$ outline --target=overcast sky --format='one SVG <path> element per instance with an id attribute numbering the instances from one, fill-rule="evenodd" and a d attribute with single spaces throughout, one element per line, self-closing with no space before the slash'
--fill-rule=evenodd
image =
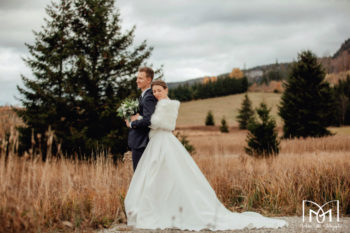
<path id="1" fill-rule="evenodd" d="M 333 55 L 343 42 L 350 37 L 350 0 L 310 0 L 306 1 L 258 0 L 153 0 L 118 0 L 116 5 L 120 9 L 123 31 L 127 30 L 136 25 L 135 45 L 140 44 L 142 40 L 147 40 L 149 45 L 155 48 L 149 61 L 157 68 L 164 64 L 164 77 L 166 82 L 181 81 L 207 75 L 215 75 L 228 72 L 237 67 L 242 69 L 276 62 L 288 62 L 296 59 L 298 52 L 305 49 L 310 49 L 319 56 Z M 0 105 L 8 104 L 19 105 L 14 96 L 20 96 L 15 88 L 17 84 L 22 85 L 20 75 L 32 77 L 31 72 L 24 64 L 20 57 L 28 56 L 28 51 L 23 43 L 32 43 L 34 39 L 32 30 L 39 31 L 44 22 L 45 12 L 45 6 L 50 4 L 51 0 L 0 0 Z"/>

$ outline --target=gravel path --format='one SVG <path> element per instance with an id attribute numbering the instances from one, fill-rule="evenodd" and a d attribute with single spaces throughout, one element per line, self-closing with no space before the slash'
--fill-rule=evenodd
<path id="1" fill-rule="evenodd" d="M 279 232 L 288 233 L 297 233 L 301 232 L 310 233 L 324 233 L 328 232 L 341 233 L 350 233 L 350 217 L 344 217 L 340 218 L 340 222 L 327 222 L 318 225 L 305 222 L 305 223 L 302 222 L 302 218 L 296 216 L 294 217 L 273 217 L 276 218 L 283 219 L 290 223 L 288 227 L 277 229 L 246 229 L 242 230 L 222 231 L 208 231 L 206 230 L 198 231 L 202 233 L 207 232 L 216 232 L 221 233 L 221 232 L 244 233 L 275 233 Z M 116 233 L 121 232 L 126 233 L 126 232 L 149 233 L 162 233 L 169 232 L 173 233 L 178 232 L 196 232 L 194 231 L 183 231 L 174 229 L 158 230 L 154 230 L 134 229 L 123 224 L 118 224 L 120 225 L 115 225 L 109 229 L 100 230 L 99 233 Z"/>

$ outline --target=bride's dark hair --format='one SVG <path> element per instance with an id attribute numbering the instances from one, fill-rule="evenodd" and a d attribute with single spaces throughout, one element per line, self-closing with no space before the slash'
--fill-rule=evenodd
<path id="1" fill-rule="evenodd" d="M 162 88 L 167 89 L 168 88 L 166 83 L 162 80 L 154 80 L 153 82 L 152 80 L 151 87 L 152 89 L 154 85 L 158 85 L 164 87 Z"/>

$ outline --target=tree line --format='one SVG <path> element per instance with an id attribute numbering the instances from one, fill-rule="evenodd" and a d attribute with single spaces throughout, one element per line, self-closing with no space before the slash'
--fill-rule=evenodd
<path id="1" fill-rule="evenodd" d="M 247 91 L 248 86 L 248 82 L 246 77 L 241 78 L 237 79 L 238 78 L 223 77 L 225 78 L 219 78 L 215 81 L 210 81 L 206 83 L 196 83 L 191 85 L 187 84 L 182 84 L 175 88 L 169 90 L 169 98 L 176 99 L 180 101 L 189 101 L 199 99 L 203 99 L 222 96 L 234 94 L 243 93 Z"/>

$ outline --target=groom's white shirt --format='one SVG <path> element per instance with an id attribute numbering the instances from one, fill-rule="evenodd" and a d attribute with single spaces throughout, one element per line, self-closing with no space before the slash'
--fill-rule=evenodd
<path id="1" fill-rule="evenodd" d="M 143 96 L 148 89 L 151 89 L 149 88 L 148 88 L 141 93 L 142 99 L 143 97 Z"/>
<path id="2" fill-rule="evenodd" d="M 148 89 L 152 89 L 150 88 L 148 88 L 144 90 L 141 94 L 141 97 L 142 99 L 145 93 Z M 132 128 L 132 122 L 130 122 L 130 128 Z"/>

